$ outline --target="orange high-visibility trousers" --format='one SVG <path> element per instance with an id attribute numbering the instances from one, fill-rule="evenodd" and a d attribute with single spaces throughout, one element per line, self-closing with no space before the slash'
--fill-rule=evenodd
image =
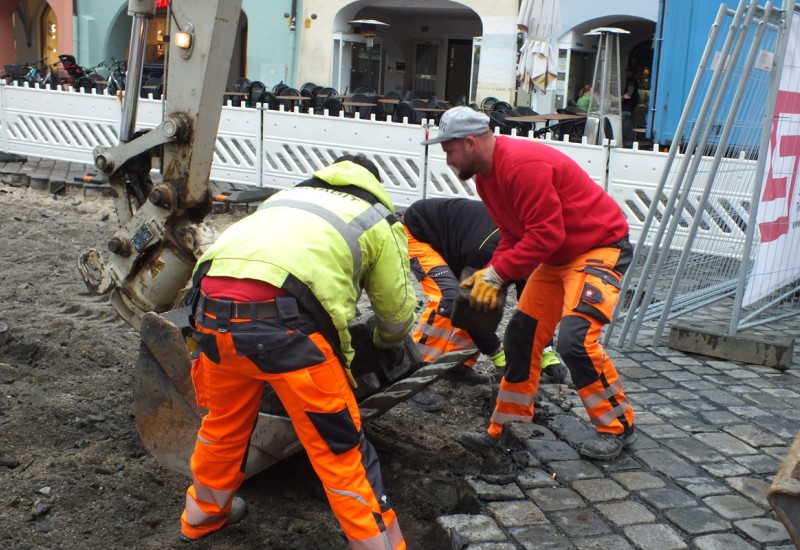
<path id="1" fill-rule="evenodd" d="M 467 331 L 454 327 L 448 317 L 440 313 L 445 292 L 449 295 L 447 299 L 452 302 L 458 290 L 456 275 L 449 277 L 450 269 L 443 257 L 428 244 L 417 240 L 404 225 L 408 239 L 409 256 L 412 261 L 412 268 L 420 283 L 423 292 L 427 299 L 426 307 L 420 316 L 412 335 L 425 362 L 434 362 L 445 353 L 461 350 L 475 350 L 475 355 L 464 361 L 463 365 L 471 367 L 477 363 L 480 352 Z M 438 273 L 447 273 L 448 283 L 455 284 L 454 288 L 442 288 L 437 278 Z"/>
<path id="2" fill-rule="evenodd" d="M 187 491 L 186 506 L 181 518 L 182 532 L 195 540 L 224 526 L 234 494 L 243 481 L 245 456 L 257 417 L 265 382 L 270 383 L 284 406 L 315 470 L 321 480 L 331 507 L 352 547 L 362 549 L 373 548 L 406 549 L 405 543 L 395 514 L 384 489 L 377 454 L 363 434 L 358 406 L 343 369 L 329 344 L 319 331 L 293 340 L 291 344 L 270 344 L 263 334 L 252 340 L 253 332 L 237 331 L 234 324 L 230 331 L 222 332 L 199 326 L 201 353 L 192 365 L 192 376 L 199 405 L 208 409 L 208 414 L 203 418 L 191 460 L 193 483 Z M 286 326 L 281 335 L 291 335 L 294 331 Z M 252 358 L 265 347 L 267 352 Z M 300 363 L 291 371 L 292 362 Z"/>
<path id="3" fill-rule="evenodd" d="M 543 349 L 552 336 L 560 319 L 557 349 L 571 373 L 572 379 L 597 432 L 622 433 L 633 425 L 634 412 L 624 393 L 621 381 L 611 360 L 605 353 L 599 341 L 602 327 L 610 321 L 619 293 L 620 281 L 631 260 L 631 247 L 626 238 L 620 248 L 608 247 L 594 249 L 567 263 L 556 266 L 542 264 L 530 276 L 506 331 L 504 343 L 507 364 L 488 431 L 491 436 L 499 439 L 504 424 L 512 422 L 533 422 L 534 400 L 541 372 L 541 357 Z"/>

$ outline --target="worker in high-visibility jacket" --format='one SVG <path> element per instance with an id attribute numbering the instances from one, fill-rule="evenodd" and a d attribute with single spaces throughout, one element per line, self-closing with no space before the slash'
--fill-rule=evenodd
<path id="1" fill-rule="evenodd" d="M 458 439 L 464 446 L 477 451 L 496 448 L 506 424 L 533 421 L 534 399 L 541 375 L 541 353 L 559 325 L 557 349 L 569 369 L 573 383 L 596 432 L 581 442 L 577 451 L 585 457 L 597 460 L 611 460 L 636 441 L 635 415 L 616 368 L 598 340 L 604 325 L 610 322 L 620 291 L 621 281 L 633 258 L 628 222 L 616 201 L 569 156 L 536 140 L 520 140 L 492 133 L 487 116 L 468 107 L 454 107 L 443 114 L 437 134 L 422 144 L 441 143 L 447 162 L 462 179 L 474 178 L 475 188 L 497 225 L 502 238 L 489 264 L 460 283 L 464 288 L 470 287 L 470 305 L 483 312 L 497 308 L 497 297 L 505 282 L 528 276 L 524 290 L 506 330 L 504 344 L 508 362 L 487 431 L 481 434 L 465 432 Z"/>
<path id="2" fill-rule="evenodd" d="M 505 353 L 496 332 L 472 332 L 452 326 L 451 320 L 459 282 L 466 267 L 479 269 L 488 265 L 500 240 L 499 232 L 486 207 L 481 201 L 459 198 L 430 198 L 416 201 L 400 214 L 410 243 L 408 247 L 412 271 L 419 282 L 427 300 L 426 308 L 419 317 L 413 336 L 425 361 L 432 362 L 450 351 L 474 349 L 476 353 L 461 367 L 452 368 L 452 378 L 479 383 L 485 381 L 472 370 L 481 352 L 489 357 L 501 376 L 506 364 Z M 553 350 L 551 342 L 543 351 L 541 363 L 542 368 L 556 384 L 564 381 L 568 372 Z M 522 291 L 524 280 L 514 282 L 519 296 Z"/>
<path id="3" fill-rule="evenodd" d="M 416 297 L 410 278 L 406 236 L 391 201 L 380 181 L 378 168 L 362 155 L 347 156 L 316 172 L 310 180 L 271 196 L 252 214 L 229 227 L 199 260 L 192 280 L 197 288 L 194 311 L 197 349 L 191 372 L 199 405 L 209 410 L 200 427 L 191 461 L 193 481 L 186 494 L 186 505 L 181 518 L 182 539 L 199 539 L 244 516 L 245 504 L 235 493 L 243 481 L 245 458 L 266 381 L 270 384 L 284 406 L 322 484 L 333 511 L 352 548 L 405 549 L 405 541 L 383 485 L 377 453 L 365 437 L 348 366 L 354 354 L 348 329 L 363 287 L 366 291 L 377 319 L 372 341 L 396 361 L 402 357 L 402 340 L 413 328 Z"/>

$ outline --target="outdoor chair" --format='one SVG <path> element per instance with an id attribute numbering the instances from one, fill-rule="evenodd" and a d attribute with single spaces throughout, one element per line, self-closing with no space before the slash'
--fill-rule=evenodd
<path id="1" fill-rule="evenodd" d="M 251 107 L 255 106 L 258 99 L 262 92 L 266 91 L 266 86 L 262 82 L 258 81 L 254 81 L 250 83 L 247 89 L 247 106 Z"/>
<path id="2" fill-rule="evenodd" d="M 510 135 L 513 126 L 506 119 L 506 114 L 500 111 L 490 111 L 486 113 L 490 120 L 489 126 L 492 130 L 499 129 L 500 134 Z"/>
<path id="3" fill-rule="evenodd" d="M 492 109 L 493 105 L 499 101 L 497 98 L 489 96 L 483 99 L 480 104 L 480 110 L 487 111 Z"/>
<path id="4" fill-rule="evenodd" d="M 357 114 L 360 119 L 369 119 L 371 114 L 375 108 L 374 106 L 361 106 L 345 105 L 345 115 L 354 119 Z M 353 93 L 351 97 L 345 100 L 345 103 L 351 102 L 354 103 L 374 103 L 371 97 L 364 93 Z"/>
<path id="5" fill-rule="evenodd" d="M 408 119 L 408 124 L 413 124 L 419 122 L 417 115 L 417 111 L 415 111 L 413 105 L 406 101 L 400 101 L 395 107 L 393 118 L 394 122 L 403 122 L 404 118 Z"/>
<path id="6" fill-rule="evenodd" d="M 255 102 L 257 104 L 265 104 L 269 110 L 279 110 L 279 101 L 274 93 L 270 91 L 263 91 L 257 98 Z"/>
<path id="7" fill-rule="evenodd" d="M 333 95 L 329 95 L 323 102 L 322 107 L 323 112 L 327 110 L 329 116 L 339 116 L 339 115 L 343 108 L 342 101 L 338 98 Z"/>
<path id="8" fill-rule="evenodd" d="M 290 99 L 282 99 L 278 98 L 279 105 L 281 105 L 285 111 L 293 111 L 296 105 L 302 105 L 302 101 L 297 101 Z M 302 97 L 300 91 L 294 88 L 286 87 L 278 94 L 275 96 L 281 96 L 288 97 L 286 96 L 298 97 L 298 98 Z"/>
<path id="9" fill-rule="evenodd" d="M 492 105 L 491 109 L 494 113 L 498 111 L 503 112 L 511 111 L 512 107 L 509 102 L 503 101 L 497 101 Z"/>
<path id="10" fill-rule="evenodd" d="M 565 135 L 569 136 L 569 141 L 575 143 L 580 143 L 585 132 L 586 119 L 576 119 L 565 121 L 535 130 L 534 135 L 535 138 L 544 139 L 549 132 L 552 140 L 558 141 L 562 141 Z"/>
<path id="11" fill-rule="evenodd" d="M 409 101 L 417 99 L 420 99 L 420 95 L 417 92 L 413 91 L 407 91 L 403 96 L 403 100 L 405 101 Z"/>

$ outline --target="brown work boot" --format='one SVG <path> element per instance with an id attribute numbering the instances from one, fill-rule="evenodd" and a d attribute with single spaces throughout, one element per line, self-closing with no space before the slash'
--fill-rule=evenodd
<path id="1" fill-rule="evenodd" d="M 226 522 L 223 526 L 236 524 L 246 515 L 247 509 L 245 500 L 241 497 L 235 496 L 228 513 L 228 518 Z M 193 543 L 201 539 L 193 539 L 181 532 L 179 536 L 182 543 Z M 207 536 L 217 532 L 219 530 L 211 532 L 204 536 Z"/>
<path id="2" fill-rule="evenodd" d="M 580 446 L 578 450 L 579 454 L 584 457 L 596 460 L 611 460 L 617 457 L 623 449 L 628 447 L 634 443 L 637 438 L 635 426 L 631 426 L 630 429 L 620 434 L 598 432 L 593 436 L 584 441 Z"/>

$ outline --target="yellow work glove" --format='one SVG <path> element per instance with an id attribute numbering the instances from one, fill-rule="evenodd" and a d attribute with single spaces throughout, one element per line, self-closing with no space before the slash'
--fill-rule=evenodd
<path id="1" fill-rule="evenodd" d="M 499 291 L 504 282 L 497 274 L 491 265 L 487 268 L 478 270 L 460 284 L 461 288 L 473 287 L 470 294 L 470 306 L 480 311 L 487 312 L 494 310 L 497 305 L 497 299 Z"/>

